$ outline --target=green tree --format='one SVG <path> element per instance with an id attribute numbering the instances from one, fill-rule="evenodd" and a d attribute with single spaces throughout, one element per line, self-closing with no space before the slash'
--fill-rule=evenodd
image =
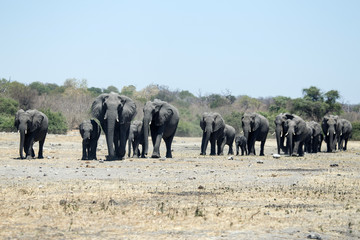
<path id="1" fill-rule="evenodd" d="M 302 90 L 304 97 L 305 100 L 314 101 L 312 102 L 321 101 L 321 102 L 323 101 L 323 97 L 321 91 L 321 90 L 314 86 L 310 86 L 309 88 L 305 88 Z"/>

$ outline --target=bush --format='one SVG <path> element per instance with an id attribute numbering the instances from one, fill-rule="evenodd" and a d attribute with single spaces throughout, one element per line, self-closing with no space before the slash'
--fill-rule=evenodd
<path id="1" fill-rule="evenodd" d="M 41 110 L 48 118 L 49 122 L 48 131 L 48 133 L 53 134 L 66 134 L 66 133 L 68 129 L 66 119 L 64 115 L 62 113 L 58 112 L 54 112 L 49 109 L 45 110 Z"/>
<path id="2" fill-rule="evenodd" d="M 238 112 L 231 112 L 229 115 L 225 115 L 224 117 L 225 123 L 235 128 L 236 132 L 236 133 L 240 133 L 242 130 L 242 124 L 241 119 L 243 115 L 242 113 Z"/>
<path id="3" fill-rule="evenodd" d="M 360 139 L 360 122 L 353 122 L 352 125 L 353 129 L 352 130 L 352 135 L 351 139 L 354 140 L 359 141 Z"/>
<path id="4" fill-rule="evenodd" d="M 17 130 L 15 126 L 14 125 L 14 121 L 15 117 L 14 115 L 2 114 L 0 116 L 0 131 L 9 132 L 16 132 Z"/>
<path id="5" fill-rule="evenodd" d="M 199 125 L 193 122 L 184 121 L 180 120 L 177 128 L 176 135 L 176 136 L 183 137 L 197 137 L 201 136 L 202 132 L 202 131 Z"/>
<path id="6" fill-rule="evenodd" d="M 2 97 L 0 97 L 0 113 L 2 114 L 14 116 L 18 109 L 18 102 L 10 98 Z"/>

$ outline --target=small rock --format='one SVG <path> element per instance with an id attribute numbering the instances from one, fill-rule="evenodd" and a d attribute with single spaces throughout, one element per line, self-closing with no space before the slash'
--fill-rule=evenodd
<path id="1" fill-rule="evenodd" d="M 47 176 L 46 172 L 45 174 L 44 172 L 43 176 Z"/>
<path id="2" fill-rule="evenodd" d="M 338 167 L 340 165 L 336 164 L 330 164 L 330 167 Z"/>
<path id="3" fill-rule="evenodd" d="M 205 189 L 205 187 L 201 185 L 197 188 L 200 189 Z"/>
<path id="4" fill-rule="evenodd" d="M 258 164 L 262 164 L 265 163 L 261 160 L 258 160 L 257 162 Z"/>
<path id="5" fill-rule="evenodd" d="M 281 157 L 279 154 L 273 154 L 273 158 L 276 158 L 277 159 Z"/>
<path id="6" fill-rule="evenodd" d="M 310 239 L 314 239 L 321 240 L 322 239 L 320 235 L 316 233 L 312 233 L 308 235 L 307 238 Z"/>
<path id="7" fill-rule="evenodd" d="M 233 156 L 229 156 L 231 157 L 228 157 L 228 160 L 233 160 Z"/>

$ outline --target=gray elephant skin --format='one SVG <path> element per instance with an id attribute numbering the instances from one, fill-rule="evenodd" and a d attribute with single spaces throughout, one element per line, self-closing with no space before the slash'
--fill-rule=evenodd
<path id="1" fill-rule="evenodd" d="M 306 122 L 306 123 L 309 129 L 310 127 L 311 133 L 310 137 L 308 140 L 305 146 L 305 151 L 308 153 L 314 153 L 321 152 L 321 147 L 323 139 L 322 129 L 319 123 L 318 123 L 314 121 Z"/>
<path id="2" fill-rule="evenodd" d="M 141 156 L 140 150 L 139 149 L 139 145 L 142 145 L 142 153 L 144 150 L 144 139 L 143 122 L 141 121 L 133 121 L 130 126 L 128 141 L 128 157 L 131 157 L 131 148 L 133 149 L 133 155 L 132 157 L 137 157 L 137 158 Z"/>
<path id="3" fill-rule="evenodd" d="M 239 155 L 239 147 L 241 150 L 241 155 L 243 156 L 245 152 L 245 155 L 248 155 L 247 148 L 247 141 L 246 137 L 242 135 L 243 136 L 236 136 L 235 138 L 236 154 L 237 155 Z"/>
<path id="4" fill-rule="evenodd" d="M 285 123 L 287 119 L 286 115 L 289 113 L 279 113 L 281 114 L 277 115 L 274 121 L 275 125 L 275 133 L 276 137 L 277 147 L 278 154 L 280 154 L 282 150 L 286 155 L 287 153 L 287 147 L 288 146 L 284 145 L 285 140 L 285 136 L 286 130 L 284 126 Z"/>
<path id="5" fill-rule="evenodd" d="M 38 158 L 43 158 L 43 147 L 47 133 L 48 129 L 48 120 L 47 116 L 43 113 L 37 110 L 29 110 L 25 111 L 21 109 L 15 114 L 15 120 L 14 124 L 20 133 L 20 146 L 19 151 L 21 159 L 25 159 L 24 158 L 23 152 L 25 152 L 25 158 L 30 159 L 36 157 L 33 149 L 33 144 L 38 141 L 39 145 Z"/>
<path id="6" fill-rule="evenodd" d="M 327 116 L 324 116 L 324 117 L 321 124 L 323 132 L 325 136 L 325 141 L 327 145 L 327 152 L 335 152 L 336 150 L 337 140 L 337 136 L 339 132 L 338 129 L 338 123 L 339 117 L 335 115 L 331 115 Z"/>
<path id="7" fill-rule="evenodd" d="M 233 150 L 232 147 L 235 136 L 235 130 L 232 126 L 224 124 L 225 122 L 219 113 L 213 112 L 208 113 L 204 112 L 202 117 L 200 121 L 200 126 L 203 131 L 203 134 L 201 146 L 201 151 L 200 155 L 206 155 L 207 146 L 210 140 L 210 155 L 222 155 L 225 144 L 229 145 L 229 150 L 228 154 L 233 154 Z M 216 151 L 216 144 L 217 146 L 217 154 Z"/>
<path id="8" fill-rule="evenodd" d="M 285 127 L 287 131 L 285 135 L 287 139 L 288 153 L 291 156 L 303 156 L 304 154 L 304 146 L 307 141 L 311 138 L 311 130 L 307 125 L 305 121 L 300 117 L 294 114 L 287 114 L 288 119 L 285 123 Z"/>
<path id="9" fill-rule="evenodd" d="M 102 94 L 97 97 L 92 104 L 91 111 L 94 118 L 98 119 L 105 134 L 108 149 L 108 153 L 107 160 L 122 160 L 125 155 L 125 150 L 129 132 L 130 124 L 132 120 L 136 114 L 136 106 L 133 100 L 128 97 L 112 92 L 110 93 Z"/>
<path id="10" fill-rule="evenodd" d="M 339 119 L 338 122 L 338 147 L 339 151 L 346 151 L 347 149 L 347 143 L 350 137 L 351 137 L 352 129 L 352 125 L 348 120 L 344 119 Z"/>
<path id="11" fill-rule="evenodd" d="M 101 129 L 99 125 L 95 120 L 91 119 L 92 120 L 85 120 L 79 125 L 79 129 L 82 139 L 82 149 L 83 147 L 82 156 L 81 160 L 97 160 L 96 153 L 98 141 L 99 138 L 101 133 Z"/>
<path id="12" fill-rule="evenodd" d="M 255 148 L 255 144 L 256 140 L 261 142 L 260 149 L 260 156 L 264 156 L 264 147 L 269 129 L 269 123 L 267 119 L 263 116 L 259 114 L 255 113 L 245 113 L 242 118 L 242 126 L 244 134 L 247 140 L 247 144 L 248 150 L 249 155 L 256 155 Z"/>
<path id="13" fill-rule="evenodd" d="M 143 109 L 144 113 L 143 123 L 144 141 L 144 150 L 142 154 L 142 158 L 146 156 L 148 152 L 148 142 L 149 126 L 153 145 L 153 152 L 151 156 L 153 158 L 160 158 L 160 147 L 161 139 L 164 139 L 166 146 L 166 158 L 172 158 L 172 152 L 171 147 L 173 139 L 174 138 L 179 121 L 179 114 L 177 108 L 166 102 L 158 99 L 153 100 L 155 101 L 148 101 L 145 105 Z"/>

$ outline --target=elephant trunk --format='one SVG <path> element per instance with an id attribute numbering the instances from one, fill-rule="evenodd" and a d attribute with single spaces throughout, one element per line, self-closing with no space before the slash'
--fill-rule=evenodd
<path id="1" fill-rule="evenodd" d="M 332 152 L 335 151 L 335 143 L 336 145 L 334 138 L 335 138 L 335 134 L 334 131 L 329 130 L 327 135 L 328 137 L 328 152 Z"/>
<path id="2" fill-rule="evenodd" d="M 117 116 L 106 114 L 106 118 L 105 121 L 107 121 L 107 129 L 106 136 L 108 151 L 108 159 L 110 160 L 115 159 L 114 141 L 114 139 L 115 125 L 117 120 Z"/>
<path id="3" fill-rule="evenodd" d="M 281 125 L 277 125 L 275 130 L 277 145 L 278 154 L 280 154 L 280 150 L 283 146 L 282 137 L 281 139 L 282 135 L 281 137 L 282 131 L 282 127 Z"/>
<path id="4" fill-rule="evenodd" d="M 207 129 L 206 129 L 203 134 L 202 144 L 202 148 L 201 151 L 202 155 L 206 155 L 206 151 L 209 140 L 210 140 L 211 130 Z"/>
<path id="5" fill-rule="evenodd" d="M 287 143 L 289 156 L 292 156 L 294 149 L 293 150 L 294 145 L 294 141 L 293 143 L 294 139 L 293 140 L 294 136 L 294 132 L 290 131 L 288 131 L 286 135 L 287 135 Z"/>
<path id="6" fill-rule="evenodd" d="M 144 149 L 142 153 L 142 157 L 144 158 L 148 153 L 148 141 L 149 129 L 149 125 L 150 121 L 151 120 L 144 118 L 143 123 L 143 137 Z"/>
<path id="7" fill-rule="evenodd" d="M 131 152 L 132 140 L 133 138 L 131 132 L 128 139 L 128 157 L 131 157 Z"/>
<path id="8" fill-rule="evenodd" d="M 23 129 L 21 130 L 20 131 L 20 146 L 19 151 L 21 160 L 22 159 L 24 159 L 24 155 L 23 154 L 24 150 L 25 136 L 25 130 Z M 26 149 L 25 150 L 26 152 Z"/>

